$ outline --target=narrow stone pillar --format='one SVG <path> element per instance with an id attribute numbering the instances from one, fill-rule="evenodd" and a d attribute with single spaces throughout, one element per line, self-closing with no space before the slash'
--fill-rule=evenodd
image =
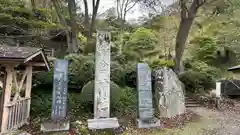
<path id="1" fill-rule="evenodd" d="M 89 119 L 88 122 L 88 128 L 91 129 L 100 129 L 115 128 L 119 127 L 119 124 L 117 118 L 110 118 L 110 57 L 111 53 L 110 48 L 111 48 L 110 43 L 111 39 L 110 38 L 110 32 L 108 31 L 98 30 L 97 32 L 96 51 L 95 58 L 96 56 L 95 65 L 95 73 L 94 94 L 94 119 Z"/>
<path id="2" fill-rule="evenodd" d="M 138 99 L 138 115 L 137 124 L 138 128 L 145 128 L 160 127 L 160 120 L 154 117 L 154 112 L 152 94 L 152 86 L 151 75 L 151 71 L 147 63 L 138 63 L 137 66 L 137 81 Z"/>
<path id="3" fill-rule="evenodd" d="M 221 97 L 221 82 L 216 82 L 216 97 L 219 98 Z"/>

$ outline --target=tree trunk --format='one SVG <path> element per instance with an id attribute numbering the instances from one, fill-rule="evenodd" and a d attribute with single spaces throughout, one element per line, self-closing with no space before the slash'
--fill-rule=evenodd
<path id="1" fill-rule="evenodd" d="M 72 45 L 71 45 L 73 50 L 71 51 L 73 52 L 77 52 L 78 50 L 78 42 L 79 44 L 77 36 L 78 34 L 78 29 L 76 21 L 76 5 L 75 0 L 68 0 L 68 8 L 70 17 L 71 29 L 71 41 Z"/>
<path id="2" fill-rule="evenodd" d="M 84 31 L 84 36 L 88 37 L 89 35 L 89 26 L 90 22 L 88 8 L 88 4 L 87 0 L 83 0 L 84 4 L 85 13 L 84 14 L 84 25 L 85 29 L 84 27 L 85 33 Z"/>
<path id="3" fill-rule="evenodd" d="M 31 0 L 32 11 L 33 10 L 34 12 L 36 8 L 36 4 L 35 0 Z"/>
<path id="4" fill-rule="evenodd" d="M 93 0 L 93 12 L 92 16 L 91 23 L 89 31 L 89 39 L 93 38 L 92 37 L 93 29 L 95 25 L 95 21 L 97 14 L 100 1 L 101 0 L 97 0 L 95 4 L 95 0 Z"/>
<path id="5" fill-rule="evenodd" d="M 67 44 L 68 48 L 67 51 L 71 53 L 72 52 L 73 52 L 72 44 L 71 43 L 71 39 L 70 32 L 69 32 L 67 23 L 64 17 L 61 13 L 60 6 L 57 0 L 52 0 L 53 5 L 55 9 L 61 24 L 65 27 L 65 32 L 67 40 Z"/>
<path id="6" fill-rule="evenodd" d="M 175 52 L 175 71 L 178 75 L 181 71 L 181 58 L 182 58 L 185 47 L 186 42 L 194 19 L 193 17 L 188 17 L 190 18 L 182 18 L 180 24 L 176 39 Z"/>

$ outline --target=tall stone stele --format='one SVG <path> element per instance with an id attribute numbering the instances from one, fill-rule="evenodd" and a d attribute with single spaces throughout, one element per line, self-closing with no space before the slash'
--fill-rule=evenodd
<path id="1" fill-rule="evenodd" d="M 110 31 L 108 30 L 97 30 L 96 50 L 95 61 L 95 73 L 94 94 L 94 119 L 89 119 L 88 122 L 88 128 L 91 129 L 102 129 L 115 128 L 119 127 L 118 119 L 116 118 L 110 118 L 110 54 L 111 54 L 110 50 L 111 46 L 110 43 L 111 39 Z"/>
<path id="2" fill-rule="evenodd" d="M 151 75 L 151 71 L 147 63 L 138 63 L 137 66 L 137 81 L 138 99 L 138 115 L 137 124 L 138 128 L 145 128 L 160 127 L 160 120 L 154 117 L 153 101 L 152 96 L 152 86 Z"/>
<path id="3" fill-rule="evenodd" d="M 70 123 L 68 119 L 67 118 L 67 105 L 68 85 L 68 69 L 69 61 L 67 60 L 61 60 L 59 59 L 54 62 L 54 64 L 53 89 L 52 111 L 51 121 L 49 122 L 43 122 L 41 125 L 41 131 L 46 132 L 66 131 L 70 129 Z"/>

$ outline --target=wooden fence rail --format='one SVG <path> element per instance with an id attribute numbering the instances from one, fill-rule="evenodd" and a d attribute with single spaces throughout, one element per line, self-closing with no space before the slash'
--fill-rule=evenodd
<path id="1" fill-rule="evenodd" d="M 19 100 L 6 105 L 6 106 L 9 110 L 7 126 L 7 130 L 9 131 L 14 130 L 19 128 L 25 124 L 27 124 L 28 120 L 27 112 L 29 108 L 28 104 L 30 103 L 30 98 L 26 98 Z"/>

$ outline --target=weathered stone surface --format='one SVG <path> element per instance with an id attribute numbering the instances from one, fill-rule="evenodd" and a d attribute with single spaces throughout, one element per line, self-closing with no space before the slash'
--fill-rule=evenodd
<path id="1" fill-rule="evenodd" d="M 95 84 L 94 110 L 94 118 L 108 118 L 110 114 L 110 89 L 110 32 L 104 31 L 98 31 L 97 34 L 96 53 L 95 58 L 96 56 L 95 67 Z"/>
<path id="2" fill-rule="evenodd" d="M 61 119 L 66 119 L 67 115 L 67 102 L 68 84 L 68 60 L 56 60 L 54 64 L 54 79 L 53 92 L 52 109 L 52 113 L 51 117 L 52 121 L 50 122 L 45 122 L 41 124 L 41 131 L 45 132 L 60 131 L 65 131 L 69 130 L 70 126 L 69 122 L 65 120 L 64 121 Z"/>
<path id="3" fill-rule="evenodd" d="M 145 120 L 137 119 L 137 124 L 138 128 L 149 128 L 160 127 L 161 125 L 160 124 L 160 120 L 156 118 L 153 118 L 149 120 Z"/>
<path id="4" fill-rule="evenodd" d="M 67 114 L 67 102 L 68 84 L 68 60 L 62 60 L 58 59 L 60 60 L 56 60 L 54 64 L 54 77 L 53 92 L 52 109 L 52 113 L 51 117 L 53 121 L 66 118 Z"/>
<path id="5" fill-rule="evenodd" d="M 88 119 L 88 129 L 92 130 L 95 129 L 103 129 L 118 128 L 119 126 L 118 119 L 116 118 L 100 118 L 96 119 Z"/>
<path id="6" fill-rule="evenodd" d="M 139 117 L 141 119 L 146 119 L 153 118 L 153 111 L 152 98 L 152 94 L 151 77 L 151 73 L 150 69 L 148 65 L 144 63 L 138 63 L 137 66 L 137 83 L 138 95 L 138 99 Z"/>
<path id="7" fill-rule="evenodd" d="M 91 129 L 100 129 L 111 128 L 115 128 L 119 127 L 119 124 L 117 118 L 109 118 L 110 114 L 110 46 L 110 32 L 108 31 L 97 31 L 97 32 L 96 55 L 94 56 L 96 57 L 95 64 L 95 74 L 94 95 L 94 119 L 92 119 L 88 120 L 88 128 Z"/>
<path id="8" fill-rule="evenodd" d="M 183 86 L 181 82 L 178 78 L 176 74 L 170 69 L 167 69 L 166 67 L 164 68 L 163 68 L 155 70 L 155 90 L 157 95 L 155 95 L 157 100 L 158 107 L 160 114 L 161 117 L 166 117 L 171 118 L 177 115 L 179 115 L 183 113 L 185 113 L 185 105 L 184 90 Z"/>
<path id="9" fill-rule="evenodd" d="M 69 121 L 62 121 L 60 122 L 46 122 L 41 124 L 41 131 L 46 132 L 51 132 L 64 131 L 68 131 L 70 129 L 70 125 Z"/>
<path id="10" fill-rule="evenodd" d="M 154 117 L 154 112 L 152 100 L 152 88 L 151 75 L 151 71 L 148 65 L 149 64 L 142 63 L 138 63 L 137 66 L 137 80 L 138 98 L 138 115 L 139 119 L 137 121 L 138 128 L 148 128 L 160 126 L 160 121 L 155 118 Z"/>

